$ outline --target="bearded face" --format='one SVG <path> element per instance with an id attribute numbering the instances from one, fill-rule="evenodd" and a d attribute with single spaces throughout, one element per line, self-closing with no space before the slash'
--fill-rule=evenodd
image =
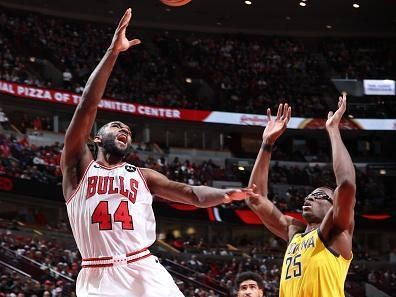
<path id="1" fill-rule="evenodd" d="M 131 151 L 132 147 L 131 132 L 128 126 L 119 122 L 112 122 L 101 128 L 97 137 L 101 139 L 99 146 L 101 146 L 105 154 L 109 154 L 115 157 L 123 158 Z"/>
<path id="2" fill-rule="evenodd" d="M 132 147 L 133 146 L 129 143 L 124 143 L 119 140 L 118 140 L 116 136 L 111 134 L 107 134 L 102 137 L 102 143 L 104 152 L 109 154 L 112 155 L 123 158 L 124 157 L 129 153 Z"/>

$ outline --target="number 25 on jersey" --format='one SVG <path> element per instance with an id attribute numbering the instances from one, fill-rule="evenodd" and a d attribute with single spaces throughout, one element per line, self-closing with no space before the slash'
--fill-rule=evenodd
<path id="1" fill-rule="evenodd" d="M 302 254 L 296 254 L 296 255 L 286 258 L 286 266 L 287 264 L 285 279 L 287 280 L 292 278 L 301 276 L 302 274 L 301 255 Z"/>

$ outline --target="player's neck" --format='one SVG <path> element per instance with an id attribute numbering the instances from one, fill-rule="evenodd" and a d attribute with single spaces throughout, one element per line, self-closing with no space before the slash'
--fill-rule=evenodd
<path id="1" fill-rule="evenodd" d="M 320 227 L 320 223 L 310 223 L 312 224 L 308 224 L 305 230 L 305 233 L 309 232 Z"/>
<path id="2" fill-rule="evenodd" d="M 106 166 L 113 166 L 119 164 L 123 162 L 123 158 L 121 157 L 116 156 L 108 154 L 104 154 L 103 152 L 99 151 L 97 156 L 96 161 L 101 163 Z"/>

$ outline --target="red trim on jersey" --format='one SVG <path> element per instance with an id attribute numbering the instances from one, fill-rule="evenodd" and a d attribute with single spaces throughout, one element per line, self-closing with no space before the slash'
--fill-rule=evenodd
<path id="1" fill-rule="evenodd" d="M 114 258 L 111 256 L 103 256 L 105 257 L 90 258 L 82 259 L 82 261 L 94 261 L 107 260 L 111 260 Z M 148 247 L 146 247 L 139 250 L 127 253 L 126 256 L 126 257 L 135 255 L 145 251 L 148 250 Z"/>
<path id="2" fill-rule="evenodd" d="M 148 250 L 148 247 L 146 247 L 142 249 L 137 251 L 131 252 L 126 254 L 127 258 L 129 256 L 132 256 L 138 254 L 147 250 Z"/>
<path id="3" fill-rule="evenodd" d="M 94 264 L 82 265 L 82 268 L 96 268 L 107 267 L 111 267 L 115 264 L 111 263 L 106 263 L 108 264 Z M 139 257 L 135 259 L 128 260 L 126 263 L 129 264 L 146 258 L 153 255 L 150 253 L 141 257 Z M 104 258 L 101 258 L 101 260 L 104 260 Z M 110 258 L 112 258 L 111 256 Z"/>
<path id="4" fill-rule="evenodd" d="M 149 192 L 151 195 L 151 193 L 147 185 L 146 179 L 145 178 L 139 167 L 137 167 L 137 170 L 139 174 L 143 181 L 146 188 Z"/>
<path id="5" fill-rule="evenodd" d="M 107 256 L 109 257 L 102 257 L 94 258 L 90 258 L 82 259 L 82 261 L 95 261 L 106 260 L 110 260 L 114 258 L 111 256 Z"/>
<path id="6" fill-rule="evenodd" d="M 127 163 L 125 162 L 111 166 L 104 165 L 102 162 L 98 161 L 95 162 L 102 168 L 108 170 L 112 170 L 123 166 Z"/>
<path id="7" fill-rule="evenodd" d="M 110 264 L 98 264 L 86 265 L 82 265 L 82 268 L 96 268 L 105 267 L 109 267 L 113 266 L 113 263 L 108 263 Z"/>
<path id="8" fill-rule="evenodd" d="M 94 161 L 93 159 L 89 164 L 85 170 L 84 174 L 83 175 L 79 182 L 78 186 L 77 187 L 72 193 L 70 197 L 66 200 L 66 204 L 68 204 L 76 194 L 80 188 L 84 179 L 85 178 L 87 174 L 89 169 L 93 163 Z"/>
<path id="9" fill-rule="evenodd" d="M 129 260 L 127 261 L 127 265 L 128 264 L 141 260 L 150 256 L 151 256 L 151 253 L 148 254 L 143 256 L 135 259 Z"/>

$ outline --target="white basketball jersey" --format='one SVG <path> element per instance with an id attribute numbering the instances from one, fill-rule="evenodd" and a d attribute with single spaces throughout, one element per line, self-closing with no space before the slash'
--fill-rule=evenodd
<path id="1" fill-rule="evenodd" d="M 73 234 L 82 258 L 93 258 L 125 254 L 143 249 L 152 245 L 156 238 L 156 225 L 152 205 L 152 197 L 142 173 L 139 168 L 127 163 L 118 164 L 112 167 L 107 167 L 93 160 L 89 165 L 76 190 L 67 201 L 67 210 Z"/>

